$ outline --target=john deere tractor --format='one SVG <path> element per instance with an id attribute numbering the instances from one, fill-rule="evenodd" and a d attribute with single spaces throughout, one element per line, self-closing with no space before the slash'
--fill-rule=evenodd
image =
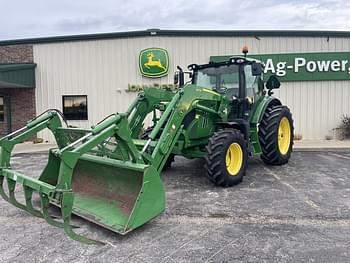
<path id="1" fill-rule="evenodd" d="M 264 163 L 272 165 L 282 165 L 288 162 L 291 155 L 293 140 L 293 123 L 290 111 L 276 98 L 272 97 L 272 91 L 281 85 L 275 76 L 271 76 L 265 84 L 262 78 L 263 65 L 258 61 L 242 56 L 232 58 L 224 62 L 200 65 L 190 64 L 188 73 L 180 69 L 175 75 L 175 82 L 180 85 L 177 92 L 153 88 L 147 89 L 140 93 L 125 113 L 114 113 L 89 129 L 69 127 L 60 111 L 56 110 L 49 110 L 29 121 L 26 126 L 0 139 L 0 194 L 5 200 L 54 226 L 63 228 L 66 234 L 73 239 L 89 244 L 98 242 L 75 233 L 71 225 L 71 217 L 72 213 L 118 233 L 125 234 L 142 225 L 161 213 L 165 208 L 165 191 L 160 176 L 162 170 L 170 166 L 176 154 L 189 158 L 204 158 L 207 177 L 215 184 L 225 187 L 234 185 L 241 182 L 246 171 L 248 156 L 260 155 Z M 10 159 L 14 146 L 45 128 L 51 130 L 57 142 L 57 148 L 49 150 L 48 163 L 37 180 L 12 169 Z M 51 216 L 48 207 L 52 204 L 60 208 L 62 215 L 60 220 Z M 22 184 L 25 198 L 21 203 L 15 196 L 15 187 Z M 32 203 L 33 192 L 39 192 L 41 207 L 35 207 Z M 144 127 L 147 115 L 152 115 L 153 124 L 149 127 Z M 186 73 L 190 80 L 184 83 Z"/>

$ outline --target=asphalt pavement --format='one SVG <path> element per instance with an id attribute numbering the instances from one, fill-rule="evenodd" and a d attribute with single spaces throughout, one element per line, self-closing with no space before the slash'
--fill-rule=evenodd
<path id="1" fill-rule="evenodd" d="M 247 174 L 241 184 L 231 188 L 223 188 L 214 186 L 204 177 L 203 160 L 188 160 L 177 156 L 171 170 L 161 173 L 167 194 L 167 208 L 163 214 L 136 230 L 125 236 L 121 236 L 77 217 L 73 218 L 74 224 L 82 227 L 77 231 L 107 243 L 103 246 L 97 245 L 89 246 L 70 240 L 61 229 L 50 226 L 43 219 L 36 218 L 0 199 L 0 262 L 243 262 L 350 262 L 350 150 L 340 152 L 294 152 L 288 165 L 280 166 L 267 166 L 258 158 L 250 159 Z M 14 156 L 12 164 L 15 169 L 37 178 L 46 161 L 46 153 L 22 153 Z M 21 196 L 22 190 L 19 186 L 16 195 Z M 58 209 L 53 208 L 53 213 L 58 213 Z"/>

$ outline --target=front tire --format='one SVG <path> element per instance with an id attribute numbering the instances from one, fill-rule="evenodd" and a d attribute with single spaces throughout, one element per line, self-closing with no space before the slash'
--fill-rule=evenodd
<path id="1" fill-rule="evenodd" d="M 234 129 L 224 129 L 217 132 L 209 139 L 209 143 L 207 147 L 207 155 L 205 158 L 205 167 L 207 176 L 214 184 L 225 187 L 236 185 L 241 182 L 246 171 L 246 166 L 248 155 L 246 144 L 243 134 L 239 131 Z"/>
<path id="2" fill-rule="evenodd" d="M 259 127 L 259 139 L 262 150 L 261 158 L 266 164 L 273 165 L 282 165 L 288 163 L 291 156 L 292 149 L 293 143 L 293 137 L 294 131 L 292 115 L 288 107 L 279 105 L 277 106 L 268 107 L 265 112 Z"/>

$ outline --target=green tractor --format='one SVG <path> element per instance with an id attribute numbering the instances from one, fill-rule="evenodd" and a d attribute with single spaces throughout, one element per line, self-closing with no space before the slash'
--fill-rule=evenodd
<path id="1" fill-rule="evenodd" d="M 241 182 L 246 171 L 248 156 L 260 155 L 265 164 L 282 165 L 288 162 L 291 155 L 293 140 L 293 121 L 289 109 L 276 98 L 272 97 L 272 91 L 281 85 L 275 76 L 271 76 L 265 84 L 262 79 L 263 64 L 258 61 L 243 56 L 230 58 L 228 61 L 201 65 L 194 64 L 189 66 L 189 72 L 183 72 L 180 67 L 175 76 L 175 81 L 179 86 L 177 92 L 153 88 L 147 89 L 140 93 L 125 113 L 112 114 L 90 129 L 75 128 L 68 125 L 60 111 L 56 110 L 49 110 L 29 121 L 26 126 L 0 139 L 0 194 L 5 200 L 37 217 L 44 219 L 51 225 L 63 228 L 66 234 L 73 239 L 89 244 L 99 243 L 98 241 L 82 236 L 75 232 L 71 224 L 72 213 L 120 234 L 125 234 L 149 221 L 165 210 L 165 192 L 160 176 L 162 170 L 170 166 L 176 154 L 189 158 L 204 158 L 207 177 L 215 184 L 225 187 L 232 186 Z M 58 147 L 50 150 L 47 164 L 37 180 L 12 169 L 10 159 L 14 146 L 46 128 L 52 131 Z M 48 208 L 51 203 L 61 209 L 62 216 L 60 220 L 51 216 Z M 25 198 L 24 203 L 15 198 L 16 185 L 22 185 Z M 41 207 L 35 207 L 32 203 L 33 192 L 39 192 Z M 145 129 L 145 120 L 148 115 L 152 116 L 153 125 Z M 191 81 L 184 83 L 186 73 Z"/>

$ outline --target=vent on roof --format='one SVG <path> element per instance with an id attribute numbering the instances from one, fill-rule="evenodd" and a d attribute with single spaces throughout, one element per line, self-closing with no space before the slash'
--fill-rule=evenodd
<path id="1" fill-rule="evenodd" d="M 150 35 L 157 35 L 157 32 L 161 30 L 157 28 L 153 28 L 151 29 L 147 29 L 146 31 L 150 32 Z"/>

